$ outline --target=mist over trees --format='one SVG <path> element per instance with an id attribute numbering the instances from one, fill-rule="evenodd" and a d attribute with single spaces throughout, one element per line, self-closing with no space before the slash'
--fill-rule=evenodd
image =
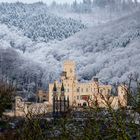
<path id="1" fill-rule="evenodd" d="M 84 0 L 81 2 L 77 2 L 79 1 L 75 0 L 71 5 L 66 3 L 64 4 L 57 4 L 57 1 L 55 1 L 50 5 L 52 6 L 48 6 L 49 11 L 62 17 L 71 17 L 73 18 L 81 21 L 88 26 L 95 26 L 121 17 L 132 13 L 139 9 L 140 7 L 140 3 L 136 0 L 137 1 L 131 0 Z"/>
<path id="2" fill-rule="evenodd" d="M 10 48 L 2 49 L 0 47 L 0 82 L 6 83 L 11 85 L 16 88 L 19 94 L 24 97 L 28 97 L 33 96 L 37 89 L 38 90 L 41 86 L 42 88 L 42 83 L 41 79 L 43 75 L 43 70 L 40 66 L 35 63 L 34 64 L 31 60 L 29 63 L 29 60 L 23 59 L 22 55 L 18 54 L 14 49 Z"/>
<path id="3" fill-rule="evenodd" d="M 114 13 L 122 12 L 126 12 L 133 11 L 133 9 L 138 7 L 139 5 L 138 1 L 136 0 L 84 0 L 81 2 L 79 2 L 76 0 L 70 5 L 66 3 L 64 4 L 57 4 L 57 1 L 53 1 L 51 5 L 51 7 L 58 9 L 60 9 L 60 8 L 64 10 L 64 9 L 68 9 L 67 10 L 79 13 L 90 13 L 95 12 L 94 9 L 98 8 L 106 10 L 109 12 L 116 12 Z"/>
<path id="4" fill-rule="evenodd" d="M 30 53 L 36 50 L 40 45 L 42 46 L 43 44 L 35 42 L 28 38 L 21 32 L 16 28 L 9 28 L 5 25 L 0 25 L 0 82 L 6 83 L 12 85 L 17 88 L 19 94 L 23 96 L 29 97 L 34 95 L 34 93 L 41 88 L 46 89 L 46 91 L 48 87 L 48 83 L 54 80 L 58 77 L 58 72 L 54 68 L 55 64 L 52 63 L 52 61 L 51 61 L 52 65 L 48 65 L 46 66 L 44 62 L 43 66 L 40 62 L 36 62 L 36 60 L 28 57 L 26 53 L 28 52 Z M 44 46 L 48 45 L 44 43 Z M 33 49 L 31 52 L 28 50 L 30 50 Z M 38 57 L 37 55 L 36 58 Z"/>

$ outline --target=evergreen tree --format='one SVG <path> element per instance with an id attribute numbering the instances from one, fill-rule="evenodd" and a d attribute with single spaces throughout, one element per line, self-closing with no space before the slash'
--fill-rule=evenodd
<path id="1" fill-rule="evenodd" d="M 72 8 L 74 12 L 78 12 L 78 5 L 77 0 L 75 0 L 72 5 Z"/>
<path id="2" fill-rule="evenodd" d="M 137 110 L 140 114 L 140 83 L 138 84 L 137 97 Z"/>
<path id="3" fill-rule="evenodd" d="M 105 8 L 107 4 L 107 0 L 95 0 L 95 4 L 99 7 L 101 8 Z"/>
<path id="4" fill-rule="evenodd" d="M 2 116 L 3 112 L 7 109 L 12 109 L 12 107 L 14 100 L 14 90 L 15 92 L 14 88 L 8 85 L 1 83 L 0 84 L 0 118 Z"/>
<path id="5" fill-rule="evenodd" d="M 87 13 L 91 12 L 92 8 L 92 4 L 91 0 L 83 0 L 83 12 Z"/>
<path id="6" fill-rule="evenodd" d="M 55 2 L 54 0 L 51 4 L 51 8 L 56 8 L 57 6 L 56 0 Z"/>
<path id="7" fill-rule="evenodd" d="M 138 4 L 138 0 L 134 0 L 135 5 L 137 6 Z"/>

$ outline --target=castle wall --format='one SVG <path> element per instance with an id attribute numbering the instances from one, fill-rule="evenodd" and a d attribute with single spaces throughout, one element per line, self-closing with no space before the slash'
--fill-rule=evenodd
<path id="1" fill-rule="evenodd" d="M 49 112 L 49 108 L 48 104 L 44 102 L 45 103 L 35 103 L 25 102 L 21 97 L 17 96 L 15 99 L 15 115 L 18 117 L 25 117 L 27 115 L 33 115 L 44 114 L 48 112 Z"/>
<path id="2" fill-rule="evenodd" d="M 63 83 L 64 88 L 65 92 L 64 92 L 66 99 L 69 97 L 70 106 L 76 106 L 86 104 L 95 107 L 95 103 L 101 108 L 106 108 L 110 107 L 114 109 L 118 109 L 120 107 L 126 107 L 127 105 L 127 87 L 123 85 L 120 85 L 118 88 L 118 96 L 113 96 L 110 94 L 112 89 L 112 86 L 110 85 L 101 85 L 98 81 L 97 79 L 89 82 L 87 83 L 79 83 L 77 80 L 75 72 L 75 63 L 71 61 L 66 61 L 64 64 L 63 68 L 63 72 L 61 76 L 61 82 L 55 81 L 55 82 L 51 84 L 49 84 L 49 105 L 53 105 L 53 93 L 54 83 L 55 83 L 57 89 L 57 93 L 58 97 L 60 97 L 62 84 Z M 20 97 L 17 96 L 15 102 L 16 100 L 15 104 L 16 116 L 24 116 L 29 113 L 31 113 L 35 115 L 45 113 L 49 112 L 48 111 L 48 104 L 44 103 L 30 103 L 24 102 L 24 100 Z M 45 94 L 44 92 L 40 91 L 38 95 L 40 97 L 40 101 L 41 100 L 47 99 L 48 96 L 44 96 Z"/>

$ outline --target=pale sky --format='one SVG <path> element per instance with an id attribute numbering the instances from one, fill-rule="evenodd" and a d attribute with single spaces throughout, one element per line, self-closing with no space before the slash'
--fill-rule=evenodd
<path id="1" fill-rule="evenodd" d="M 10 3 L 19 1 L 20 2 L 28 3 L 32 3 L 36 2 L 41 1 L 45 3 L 49 4 L 53 1 L 55 1 L 53 0 L 0 0 L 0 2 L 10 2 Z M 75 0 L 55 0 L 57 3 L 67 3 L 65 2 L 70 3 L 71 3 Z M 83 1 L 81 0 L 77 0 L 77 2 Z"/>
<path id="2" fill-rule="evenodd" d="M 41 1 L 48 4 L 52 3 L 52 1 L 55 1 L 53 0 L 0 0 L 0 2 L 8 2 L 13 3 L 18 1 L 21 2 L 28 3 L 32 3 L 36 2 Z M 71 3 L 76 0 L 55 0 L 57 3 Z M 77 2 L 80 2 L 84 0 L 82 0 L 77 0 Z M 140 3 L 140 0 L 138 0 L 139 1 Z"/>

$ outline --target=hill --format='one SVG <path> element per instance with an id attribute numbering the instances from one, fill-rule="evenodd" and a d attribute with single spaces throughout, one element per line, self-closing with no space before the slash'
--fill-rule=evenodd
<path id="1" fill-rule="evenodd" d="M 64 60 L 71 59 L 77 62 L 78 68 L 79 79 L 84 80 L 89 80 L 95 76 L 99 77 L 102 81 L 107 82 L 105 81 L 112 83 L 125 81 L 131 73 L 139 73 L 140 67 L 139 65 L 140 61 L 140 46 L 139 48 L 140 40 L 140 21 L 139 14 L 140 16 L 140 11 L 137 12 L 101 26 L 93 27 L 86 30 L 80 32 L 66 40 L 59 42 L 55 44 L 50 44 L 46 46 L 42 45 L 38 46 L 34 51 L 29 51 L 33 53 L 29 53 L 30 57 L 36 58 L 36 60 L 41 62 L 43 66 L 47 66 L 51 64 L 56 66 L 53 66 L 55 73 L 57 73 L 56 69 L 60 72 L 60 65 Z"/>
<path id="2" fill-rule="evenodd" d="M 18 27 L 9 27 L 6 25 L 0 24 L 0 61 L 1 65 L 0 69 L 1 77 L 6 81 L 16 83 L 19 89 L 25 92 L 27 91 L 32 94 L 40 87 L 47 89 L 48 83 L 54 80 L 59 78 L 59 75 L 62 69 L 61 68 L 62 64 L 65 60 L 70 59 L 76 61 L 77 65 L 77 73 L 79 77 L 79 80 L 90 80 L 94 77 L 99 77 L 102 82 L 107 82 L 111 83 L 122 82 L 126 80 L 131 73 L 133 74 L 137 73 L 140 74 L 140 34 L 140 10 L 132 14 L 108 23 L 103 25 L 100 25 L 96 27 L 91 27 L 80 32 L 64 40 L 46 43 L 44 42 L 37 42 L 25 36 L 23 32 L 19 31 Z"/>
<path id="3" fill-rule="evenodd" d="M 40 3 L 29 4 L 25 4 L 17 2 L 18 3 L 4 3 L 0 4 L 0 23 L 8 25 L 10 28 L 13 26 L 18 28 L 18 30 L 22 31 L 24 34 L 26 36 L 34 41 L 43 42 L 48 42 L 52 40 L 62 40 L 69 37 L 79 31 L 85 28 L 85 27 L 81 22 L 74 20 L 71 18 L 68 19 L 56 16 L 56 15 L 50 13 L 47 7 L 48 6 L 43 3 L 39 2 Z"/>

